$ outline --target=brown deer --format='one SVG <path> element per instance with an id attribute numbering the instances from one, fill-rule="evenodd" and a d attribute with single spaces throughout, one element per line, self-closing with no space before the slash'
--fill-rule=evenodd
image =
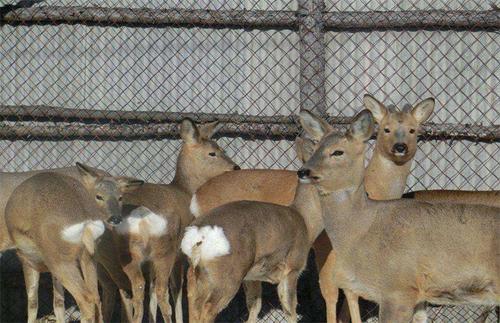
<path id="1" fill-rule="evenodd" d="M 216 130 L 217 122 L 205 124 L 198 127 L 190 120 L 186 119 L 181 123 L 181 136 L 183 140 L 183 146 L 178 158 L 175 178 L 170 185 L 154 184 L 146 184 L 133 194 L 126 194 L 123 199 L 129 213 L 135 207 L 143 205 L 155 215 L 167 217 L 173 216 L 177 218 L 167 219 L 168 225 L 168 230 L 175 230 L 176 223 L 179 223 L 179 230 L 188 225 L 192 219 L 189 209 L 190 198 L 195 189 L 206 180 L 229 170 L 240 169 L 225 154 L 215 142 L 209 139 Z M 110 288 L 116 283 L 123 291 L 131 291 L 128 277 L 123 271 L 117 258 L 117 248 L 110 232 L 106 231 L 98 245 L 96 256 L 96 260 L 106 262 L 105 271 L 101 269 L 99 277 L 104 288 L 103 303 L 104 316 L 109 318 L 113 307 L 114 293 Z M 0 241 L 1 251 L 14 247 L 11 239 L 6 237 L 3 233 L 8 236 L 3 214 L 6 202 L 13 190 L 23 181 L 40 171 L 22 173 L 0 173 L 2 184 L 0 191 Z M 182 280 L 182 269 L 179 264 L 174 270 L 175 277 L 171 281 L 174 297 L 176 301 L 176 314 L 177 322 L 182 322 L 181 292 Z M 74 167 L 55 169 L 53 171 L 71 176 L 80 181 L 79 171 Z M 153 284 L 151 298 L 153 302 L 157 301 L 155 289 L 162 294 L 161 287 L 155 288 Z M 124 240 L 128 239 L 122 230 L 117 243 L 123 245 Z M 150 304 L 151 316 L 156 318 L 156 308 L 155 304 Z M 166 308 L 164 299 L 168 299 L 168 295 L 161 300 L 160 307 Z M 136 311 L 136 319 L 139 314 L 142 318 L 142 307 Z M 127 262 L 128 252 L 124 253 L 122 260 Z M 136 296 L 143 299 L 143 292 L 139 291 Z M 168 233 L 161 238 L 168 240 Z M 121 291 L 122 300 L 127 300 Z M 162 283 L 155 286 L 166 286 Z M 138 217 L 136 212 L 132 217 Z M 112 277 L 113 283 L 108 280 Z M 128 274 L 133 274 L 131 269 Z M 103 174 L 101 170 L 96 172 Z M 59 299 L 57 303 L 62 304 Z"/>
<path id="2" fill-rule="evenodd" d="M 405 187 L 406 181 L 417 146 L 417 132 L 421 124 L 428 119 L 434 109 L 434 99 L 423 100 L 410 110 L 405 112 L 391 111 L 370 95 L 364 95 L 364 106 L 373 112 L 379 124 L 378 140 L 372 157 L 368 166 L 368 173 L 372 175 L 367 177 L 365 183 L 367 190 L 373 199 L 388 199 L 401 198 Z M 297 183 L 295 172 L 284 170 L 240 170 L 223 174 L 208 181 L 199 189 L 193 197 L 190 208 L 193 215 L 198 216 L 206 213 L 218 206 L 232 201 L 249 200 L 268 202 L 283 205 L 289 205 L 293 200 Z M 338 296 L 338 292 L 331 279 L 332 268 L 334 261 L 334 253 L 330 255 L 332 248 L 324 231 L 317 239 L 313 246 L 315 252 L 317 265 L 320 272 L 320 285 L 322 294 L 326 301 L 328 322 L 336 322 L 336 300 Z M 352 322 L 361 322 L 357 305 L 357 298 L 350 299 Z M 322 222 L 318 222 L 318 226 L 323 226 Z"/>
<path id="3" fill-rule="evenodd" d="M 365 173 L 364 158 L 367 140 L 371 137 L 374 125 L 371 113 L 364 110 L 356 117 L 345 135 L 339 135 L 326 127 L 325 122 L 304 110 L 300 115 L 307 127 L 305 131 L 323 135 L 315 152 L 298 173 L 302 181 L 314 184 L 319 191 L 324 223 L 336 257 L 332 275 L 337 286 L 349 294 L 359 295 L 380 305 L 379 318 L 381 322 L 409 322 L 417 305 L 427 302 L 438 304 L 460 304 L 469 303 L 489 305 L 500 305 L 500 260 L 498 252 L 500 245 L 500 209 L 487 206 L 443 203 L 432 204 L 406 199 L 386 201 L 374 201 L 367 196 L 364 184 Z"/>
<path id="4" fill-rule="evenodd" d="M 38 171 L 16 172 L 11 173 L 7 172 L 0 172 L 0 181 L 2 184 L 0 187 L 0 252 L 3 252 L 9 249 L 13 249 L 15 247 L 13 242 L 10 238 L 5 221 L 4 213 L 7 202 L 14 190 L 23 182 L 29 178 L 39 173 L 50 171 L 48 170 L 36 170 Z M 63 168 L 49 170 L 55 172 L 65 175 L 70 176 L 78 180 L 82 180 L 77 167 L 67 167 Z M 102 176 L 109 176 L 109 174 L 95 168 L 87 166 L 87 168 Z"/>
<path id="5" fill-rule="evenodd" d="M 278 293 L 282 307 L 289 322 L 296 322 L 296 287 L 298 277 L 306 265 L 308 251 L 318 232 L 314 217 L 304 213 L 320 216 L 320 211 L 310 204 L 319 198 L 315 189 L 308 184 L 299 184 L 292 205 L 288 207 L 264 202 L 248 201 L 232 202 L 214 209 L 204 216 L 195 220 L 186 230 L 180 248 L 189 257 L 188 284 L 189 314 L 191 319 L 196 322 L 213 322 L 218 314 L 232 299 L 243 282 L 249 309 L 249 322 L 255 322 L 261 305 L 260 296 L 261 291 L 260 280 L 278 285 Z M 303 140 L 298 138 L 297 148 L 301 159 L 304 155 Z M 305 145 L 311 147 L 312 142 Z"/>
<path id="6" fill-rule="evenodd" d="M 96 247 L 96 241 L 105 231 L 104 221 L 113 224 L 121 223 L 121 198 L 124 192 L 132 190 L 142 185 L 142 181 L 100 175 L 84 165 L 77 163 L 77 168 L 82 177 L 82 182 L 62 174 L 50 172 L 41 172 L 22 182 L 13 192 L 7 203 L 5 210 L 5 220 L 8 231 L 22 263 L 28 299 L 28 322 L 35 322 L 38 308 L 38 284 L 40 272 L 49 271 L 54 278 L 55 304 L 63 299 L 63 286 L 71 293 L 80 308 L 83 322 L 102 321 L 97 281 L 96 265 L 93 257 Z M 57 304 L 56 315 L 59 322 L 64 322 L 64 310 L 60 311 L 62 304 Z"/>
<path id="7" fill-rule="evenodd" d="M 102 307 L 103 313 L 103 318 L 106 322 L 110 321 L 116 295 L 116 288 L 118 287 L 123 304 L 127 308 L 131 307 L 128 298 L 131 292 L 130 282 L 119 264 L 116 247 L 113 241 L 111 230 L 106 230 L 97 242 L 96 251 L 94 257 L 98 263 L 98 277 L 103 289 Z M 5 208 L 8 200 L 13 192 L 21 183 L 37 174 L 49 171 L 50 170 L 37 170 L 33 171 L 12 173 L 4 172 L 0 173 L 0 181 L 2 185 L 0 189 L 0 252 L 14 248 L 14 244 L 9 235 L 5 221 Z M 59 323 L 64 320 L 64 294 L 61 284 L 54 284 L 54 312 Z M 64 167 L 66 168 L 51 169 L 50 172 L 53 172 L 71 177 L 83 183 L 83 179 L 78 167 Z M 107 177 L 112 176 L 101 170 L 87 166 L 85 166 L 88 171 L 96 174 L 96 176 Z M 38 290 L 37 284 L 31 290 Z"/>
<path id="8" fill-rule="evenodd" d="M 378 126 L 377 139 L 373 155 L 366 169 L 365 188 L 371 199 L 381 200 L 398 199 L 403 195 L 406 184 L 407 178 L 410 172 L 413 159 L 417 149 L 417 137 L 419 128 L 423 122 L 427 120 L 433 112 L 435 103 L 433 98 L 426 99 L 416 105 L 409 111 L 391 111 L 383 104 L 370 95 L 365 95 L 363 99 L 365 108 L 369 110 L 373 115 Z"/>
<path id="9" fill-rule="evenodd" d="M 182 231 L 192 220 L 189 208 L 190 199 L 195 190 L 207 180 L 222 173 L 239 168 L 210 137 L 216 132 L 218 121 L 198 126 L 192 120 L 186 119 L 181 122 L 180 134 L 183 141 L 177 161 L 175 177 L 169 185 L 145 184 L 139 189 L 124 196 L 125 204 L 133 206 L 132 211 L 117 228 L 117 240 L 120 247 L 120 262 L 132 285 L 133 322 L 142 322 L 145 281 L 141 266 L 146 262 L 150 264 L 151 300 L 150 307 L 150 320 L 156 321 L 156 301 L 159 306 L 165 322 L 170 322 L 171 312 L 169 301 L 168 285 L 170 273 L 174 270 L 176 276 L 171 280 L 174 299 L 176 303 L 176 322 L 182 322 L 182 260 L 177 259 L 180 240 Z M 177 267 L 173 267 L 177 260 Z"/>

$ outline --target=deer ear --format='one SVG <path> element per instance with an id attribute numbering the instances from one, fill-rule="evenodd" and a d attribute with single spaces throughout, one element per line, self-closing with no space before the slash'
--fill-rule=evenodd
<path id="1" fill-rule="evenodd" d="M 88 188 L 91 184 L 92 186 L 100 176 L 97 172 L 90 167 L 81 163 L 77 162 L 76 161 L 76 166 L 79 172 L 83 182 Z"/>
<path id="2" fill-rule="evenodd" d="M 200 137 L 200 133 L 197 126 L 196 125 L 191 119 L 187 118 L 186 118 L 182 120 L 180 127 L 180 135 L 182 139 L 184 142 L 189 144 L 199 142 Z"/>
<path id="3" fill-rule="evenodd" d="M 332 131 L 333 127 L 324 120 L 316 116 L 311 112 L 306 110 L 302 110 L 299 114 L 299 120 L 301 125 L 306 132 L 313 140 L 320 141 L 324 135 Z"/>
<path id="4" fill-rule="evenodd" d="M 200 135 L 201 138 L 208 139 L 212 137 L 218 130 L 221 126 L 218 120 L 213 122 L 203 124 L 198 127 Z"/>
<path id="5" fill-rule="evenodd" d="M 315 143 L 313 140 L 305 138 L 298 136 L 295 141 L 295 148 L 297 156 L 298 159 L 302 161 L 302 163 L 304 163 L 311 157 L 315 150 Z"/>
<path id="6" fill-rule="evenodd" d="M 433 111 L 435 106 L 435 102 L 434 98 L 427 98 L 416 105 L 411 111 L 412 116 L 416 119 L 416 121 L 420 124 L 426 121 L 431 115 Z"/>
<path id="7" fill-rule="evenodd" d="M 356 115 L 350 126 L 349 132 L 351 136 L 359 140 L 365 141 L 369 139 L 372 135 L 374 130 L 374 122 L 373 117 L 370 111 L 365 109 Z"/>
<path id="8" fill-rule="evenodd" d="M 387 115 L 388 111 L 384 104 L 383 104 L 376 99 L 372 96 L 368 94 L 366 94 L 363 98 L 364 107 L 369 110 L 372 114 L 376 122 L 380 124 L 384 117 Z"/>
<path id="9" fill-rule="evenodd" d="M 121 191 L 124 193 L 127 193 L 135 190 L 140 187 L 144 184 L 144 181 L 129 177 L 115 177 L 116 181 L 117 181 Z"/>

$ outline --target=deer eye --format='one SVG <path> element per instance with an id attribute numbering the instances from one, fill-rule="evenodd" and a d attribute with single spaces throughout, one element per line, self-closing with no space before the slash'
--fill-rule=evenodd
<path id="1" fill-rule="evenodd" d="M 386 128 L 384 130 L 385 133 L 390 133 L 390 129 Z"/>
<path id="2" fill-rule="evenodd" d="M 210 151 L 209 156 L 214 157 L 216 156 L 216 153 L 215 152 L 211 152 Z"/>
<path id="3" fill-rule="evenodd" d="M 122 197 L 120 196 L 118 199 L 118 201 L 122 202 L 120 201 L 122 201 Z"/>
<path id="4" fill-rule="evenodd" d="M 337 150 L 333 152 L 333 154 L 332 152 L 330 156 L 340 156 L 344 154 L 344 151 L 341 151 Z"/>
<path id="5" fill-rule="evenodd" d="M 96 195 L 96 199 L 102 201 L 104 200 L 103 196 L 99 195 Z"/>
<path id="6" fill-rule="evenodd" d="M 408 131 L 412 134 L 415 133 L 415 129 L 410 129 L 410 131 Z"/>

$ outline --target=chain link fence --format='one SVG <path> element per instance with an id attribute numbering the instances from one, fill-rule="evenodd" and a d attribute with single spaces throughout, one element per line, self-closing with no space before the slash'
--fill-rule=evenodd
<path id="1" fill-rule="evenodd" d="M 217 135 L 219 143 L 242 168 L 298 168 L 292 140 L 299 131 L 294 116 L 303 107 L 329 117 L 336 128 L 343 129 L 353 115 L 362 109 L 362 95 L 369 92 L 386 104 L 401 107 L 431 96 L 436 98 L 436 110 L 420 135 L 419 147 L 406 190 L 436 189 L 498 190 L 500 182 L 500 115 L 497 107 L 500 103 L 500 12 L 495 2 L 447 0 L 432 1 L 332 0 L 206 0 L 200 1 L 90 0 L 0 0 L 0 170 L 9 172 L 62 167 L 82 161 L 115 174 L 134 176 L 155 183 L 168 183 L 173 177 L 177 152 L 180 146 L 176 125 L 183 117 L 189 116 L 198 121 L 222 120 L 224 125 Z M 0 259 L 0 322 L 21 322 L 25 320 L 26 305 L 23 278 L 15 254 L 7 251 Z M 299 312 L 302 322 L 325 321 L 324 303 L 319 292 L 316 269 L 311 264 L 301 278 L 299 290 Z M 431 322 L 471 322 L 487 316 L 487 322 L 499 322 L 499 312 L 481 307 L 429 307 Z M 261 322 L 284 322 L 274 289 L 266 284 Z M 219 321 L 229 322 L 242 321 L 247 316 L 242 292 L 219 317 Z M 41 282 L 40 317 L 52 312 L 50 277 L 46 276 Z M 377 308 L 365 302 L 362 307 L 365 322 L 376 321 Z M 78 319 L 78 311 L 67 299 L 68 320 Z"/>

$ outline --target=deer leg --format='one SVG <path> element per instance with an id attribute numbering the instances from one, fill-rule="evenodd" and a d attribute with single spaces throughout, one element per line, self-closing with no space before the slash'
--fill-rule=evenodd
<path id="1" fill-rule="evenodd" d="M 339 291 L 333 280 L 333 272 L 335 261 L 335 256 L 333 252 L 330 240 L 325 231 L 322 231 L 313 244 L 313 248 L 315 255 L 315 260 L 319 275 L 319 281 L 321 293 L 326 303 L 327 317 L 327 323 L 336 323 L 337 321 L 336 309 L 338 300 Z M 348 316 L 346 322 L 348 322 L 349 318 Z"/>
<path id="2" fill-rule="evenodd" d="M 189 321 L 198 322 L 200 318 L 200 314 L 198 306 L 196 306 L 198 302 L 198 292 L 196 287 L 197 283 L 197 277 L 196 279 L 195 269 L 190 265 L 187 272 L 187 285 L 188 307 Z"/>
<path id="3" fill-rule="evenodd" d="M 113 314 L 117 292 L 117 287 L 112 281 L 109 275 L 105 269 L 101 264 L 97 264 L 97 268 L 98 280 L 101 285 L 102 289 L 102 314 L 104 322 L 111 322 Z"/>
<path id="4" fill-rule="evenodd" d="M 169 280 L 170 290 L 175 303 L 175 319 L 176 323 L 183 323 L 182 292 L 184 276 L 184 259 L 180 256 L 176 261 Z"/>
<path id="5" fill-rule="evenodd" d="M 37 315 L 38 309 L 38 293 L 40 273 L 31 267 L 21 256 L 20 258 L 22 265 L 25 283 L 27 295 L 28 304 L 27 309 L 28 314 L 28 318 L 27 322 L 32 323 L 36 322 Z"/>
<path id="6" fill-rule="evenodd" d="M 176 256 L 177 256 L 175 251 L 173 251 L 162 257 L 158 257 L 156 261 L 153 262 L 154 273 L 156 277 L 155 282 L 155 287 L 154 291 L 158 300 L 158 303 L 165 323 L 171 323 L 172 313 L 171 306 L 169 300 L 169 291 L 168 287 L 170 275 L 175 264 Z"/>
<path id="7" fill-rule="evenodd" d="M 132 293 L 133 321 L 135 323 L 141 323 L 143 316 L 143 306 L 144 296 L 145 280 L 141 268 L 141 262 L 132 258 L 132 261 L 123 267 L 124 272 L 126 273 L 131 283 L 132 287 Z"/>
<path id="8" fill-rule="evenodd" d="M 81 271 L 82 271 L 85 283 L 88 289 L 91 291 L 93 300 L 94 308 L 94 313 L 96 322 L 103 322 L 101 304 L 98 287 L 97 268 L 96 263 L 90 254 L 90 253 L 84 250 L 81 257 L 80 262 Z"/>
<path id="9" fill-rule="evenodd" d="M 240 279 L 236 284 L 234 281 L 230 282 L 224 280 L 220 280 L 215 283 L 210 282 L 206 282 L 210 284 L 214 284 L 210 287 L 209 296 L 203 304 L 201 308 L 202 308 L 202 313 L 201 317 L 203 322 L 208 323 L 213 323 L 220 312 L 228 305 L 231 300 L 236 294 L 242 282 Z M 224 286 L 220 289 L 219 286 Z"/>
<path id="10" fill-rule="evenodd" d="M 262 299 L 261 295 L 262 293 L 261 282 L 257 281 L 244 281 L 243 286 L 245 291 L 246 301 L 247 307 L 249 314 L 247 322 L 257 322 L 258 316 L 260 312 L 262 305 Z"/>
<path id="11" fill-rule="evenodd" d="M 287 322 L 297 322 L 296 305 L 297 307 L 297 288 L 298 272 L 292 271 L 287 274 L 280 282 L 278 285 L 278 295 L 283 309 L 287 318 Z"/>
<path id="12" fill-rule="evenodd" d="M 80 309 L 81 315 L 81 323 L 91 322 L 95 322 L 95 311 L 94 296 L 92 291 L 88 289 L 86 284 L 78 267 L 76 263 L 62 263 L 51 269 L 52 274 L 68 291 L 72 295 Z"/>
<path id="13" fill-rule="evenodd" d="M 64 289 L 62 285 L 58 280 L 56 277 L 52 276 L 53 292 L 53 307 L 56 320 L 57 323 L 64 323 L 65 321 L 65 316 L 64 293 Z"/>
<path id="14" fill-rule="evenodd" d="M 358 296 L 349 290 L 344 289 L 344 293 L 346 297 L 347 303 L 349 307 L 349 311 L 351 320 L 351 323 L 362 323 L 361 318 L 358 300 Z"/>
<path id="15" fill-rule="evenodd" d="M 327 323 L 333 323 L 337 322 L 336 314 L 336 310 L 338 299 L 339 291 L 334 281 L 333 276 L 333 267 L 335 263 L 335 256 L 333 252 L 330 252 L 327 257 L 326 260 L 322 261 L 322 266 L 319 272 L 319 281 L 321 293 L 325 300 L 327 312 Z"/>
<path id="16" fill-rule="evenodd" d="M 409 302 L 394 302 L 386 301 L 380 304 L 379 313 L 379 323 L 406 323 L 411 322 L 415 305 Z"/>
<path id="17" fill-rule="evenodd" d="M 211 275 L 204 269 L 194 269 L 190 266 L 188 273 L 188 293 L 190 322 L 198 322 L 211 323 L 215 321 L 217 314 L 224 309 L 236 294 L 242 282 L 242 277 L 220 277 L 215 274 Z"/>
<path id="18" fill-rule="evenodd" d="M 156 314 L 158 311 L 158 298 L 156 294 L 156 287 L 154 274 L 150 273 L 149 278 L 149 323 L 155 323 L 156 321 Z"/>
<path id="19" fill-rule="evenodd" d="M 122 322 L 132 322 L 133 318 L 133 307 L 130 294 L 129 293 L 125 291 L 120 289 L 119 291 L 121 300 L 122 301 L 121 312 L 121 318 Z"/>

